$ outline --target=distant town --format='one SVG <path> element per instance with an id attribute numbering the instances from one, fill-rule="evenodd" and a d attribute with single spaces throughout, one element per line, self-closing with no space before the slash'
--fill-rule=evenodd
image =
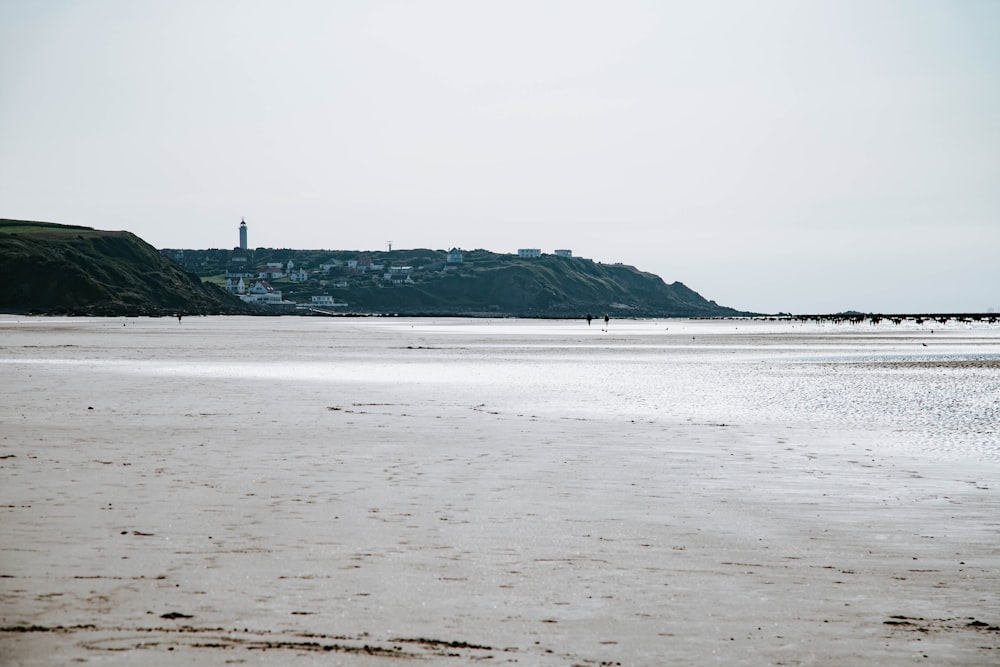
<path id="1" fill-rule="evenodd" d="M 303 252 L 268 248 L 250 249 L 248 227 L 244 218 L 238 226 L 239 242 L 232 250 L 213 250 L 198 251 L 166 249 L 161 252 L 209 282 L 217 284 L 247 303 L 284 310 L 341 311 L 348 309 L 351 304 L 345 297 L 350 288 L 373 283 L 384 286 L 415 284 L 422 273 L 440 274 L 460 271 L 466 259 L 466 251 L 456 247 L 435 256 L 427 256 L 427 251 L 401 251 L 381 253 L 362 252 L 346 258 L 344 251 L 327 251 L 322 258 L 311 256 L 307 264 L 302 261 Z M 540 248 L 519 248 L 516 254 L 519 258 L 540 258 L 544 254 Z M 553 249 L 552 256 L 591 262 L 586 258 L 574 258 L 571 249 Z M 418 260 L 418 262 L 386 263 L 372 254 Z M 282 254 L 299 256 L 299 262 L 291 256 L 280 258 Z"/>

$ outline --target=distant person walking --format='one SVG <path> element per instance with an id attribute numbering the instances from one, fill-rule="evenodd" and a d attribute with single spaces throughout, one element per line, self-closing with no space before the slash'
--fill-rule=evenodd
<path id="1" fill-rule="evenodd" d="M 589 327 L 591 324 L 591 320 L 592 322 L 593 317 L 589 312 L 586 316 L 586 319 Z"/>
<path id="2" fill-rule="evenodd" d="M 604 317 L 605 324 L 606 326 L 609 324 L 609 320 L 610 320 L 609 316 L 606 314 Z"/>

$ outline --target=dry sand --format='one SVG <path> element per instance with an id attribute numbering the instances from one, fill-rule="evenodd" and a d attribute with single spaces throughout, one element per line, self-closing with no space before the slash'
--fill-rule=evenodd
<path id="1" fill-rule="evenodd" d="M 275 336 L 285 336 L 294 359 L 349 358 L 363 348 L 392 361 L 455 342 L 429 333 L 417 341 L 343 320 L 333 338 L 295 332 L 295 318 L 265 336 L 257 319 L 242 336 L 231 319 L 57 321 L 0 319 L 0 513 L 0 665 L 340 664 L 701 665 L 983 665 L 1000 663 L 1000 481 L 993 461 L 945 461 L 880 451 L 877 432 L 819 430 L 804 424 L 761 426 L 625 418 L 612 414 L 567 417 L 504 406 L 485 384 L 296 379 L 134 372 L 147 360 L 265 361 L 283 357 Z M 477 352 L 455 347 L 454 358 Z"/>

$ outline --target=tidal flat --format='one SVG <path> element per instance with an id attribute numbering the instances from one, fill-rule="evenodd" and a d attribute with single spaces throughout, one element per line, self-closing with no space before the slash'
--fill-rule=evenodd
<path id="1" fill-rule="evenodd" d="M 577 321 L 307 317 L 47 318 L 0 316 L 0 664 L 391 665 L 402 663 L 560 665 L 981 665 L 1000 662 L 1000 326 L 957 322 L 853 324 L 712 320 Z"/>

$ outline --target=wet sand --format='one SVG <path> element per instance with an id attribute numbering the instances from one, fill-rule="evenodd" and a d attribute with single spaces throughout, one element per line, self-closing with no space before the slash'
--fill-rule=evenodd
<path id="1" fill-rule="evenodd" d="M 0 577 L 0 665 L 100 664 L 326 664 L 715 665 L 982 665 L 1000 662 L 1000 465 L 994 461 L 944 460 L 881 447 L 880 429 L 817 427 L 808 423 L 729 423 L 579 411 L 561 414 L 523 395 L 506 400 L 487 380 L 421 382 L 404 373 L 407 362 L 426 355 L 459 368 L 498 340 L 381 328 L 347 320 L 300 326 L 288 317 L 272 332 L 258 319 L 29 321 L 0 317 Z M 342 378 L 291 377 L 280 373 L 148 372 L 147 362 L 225 364 L 317 361 L 365 359 L 372 375 Z"/>

